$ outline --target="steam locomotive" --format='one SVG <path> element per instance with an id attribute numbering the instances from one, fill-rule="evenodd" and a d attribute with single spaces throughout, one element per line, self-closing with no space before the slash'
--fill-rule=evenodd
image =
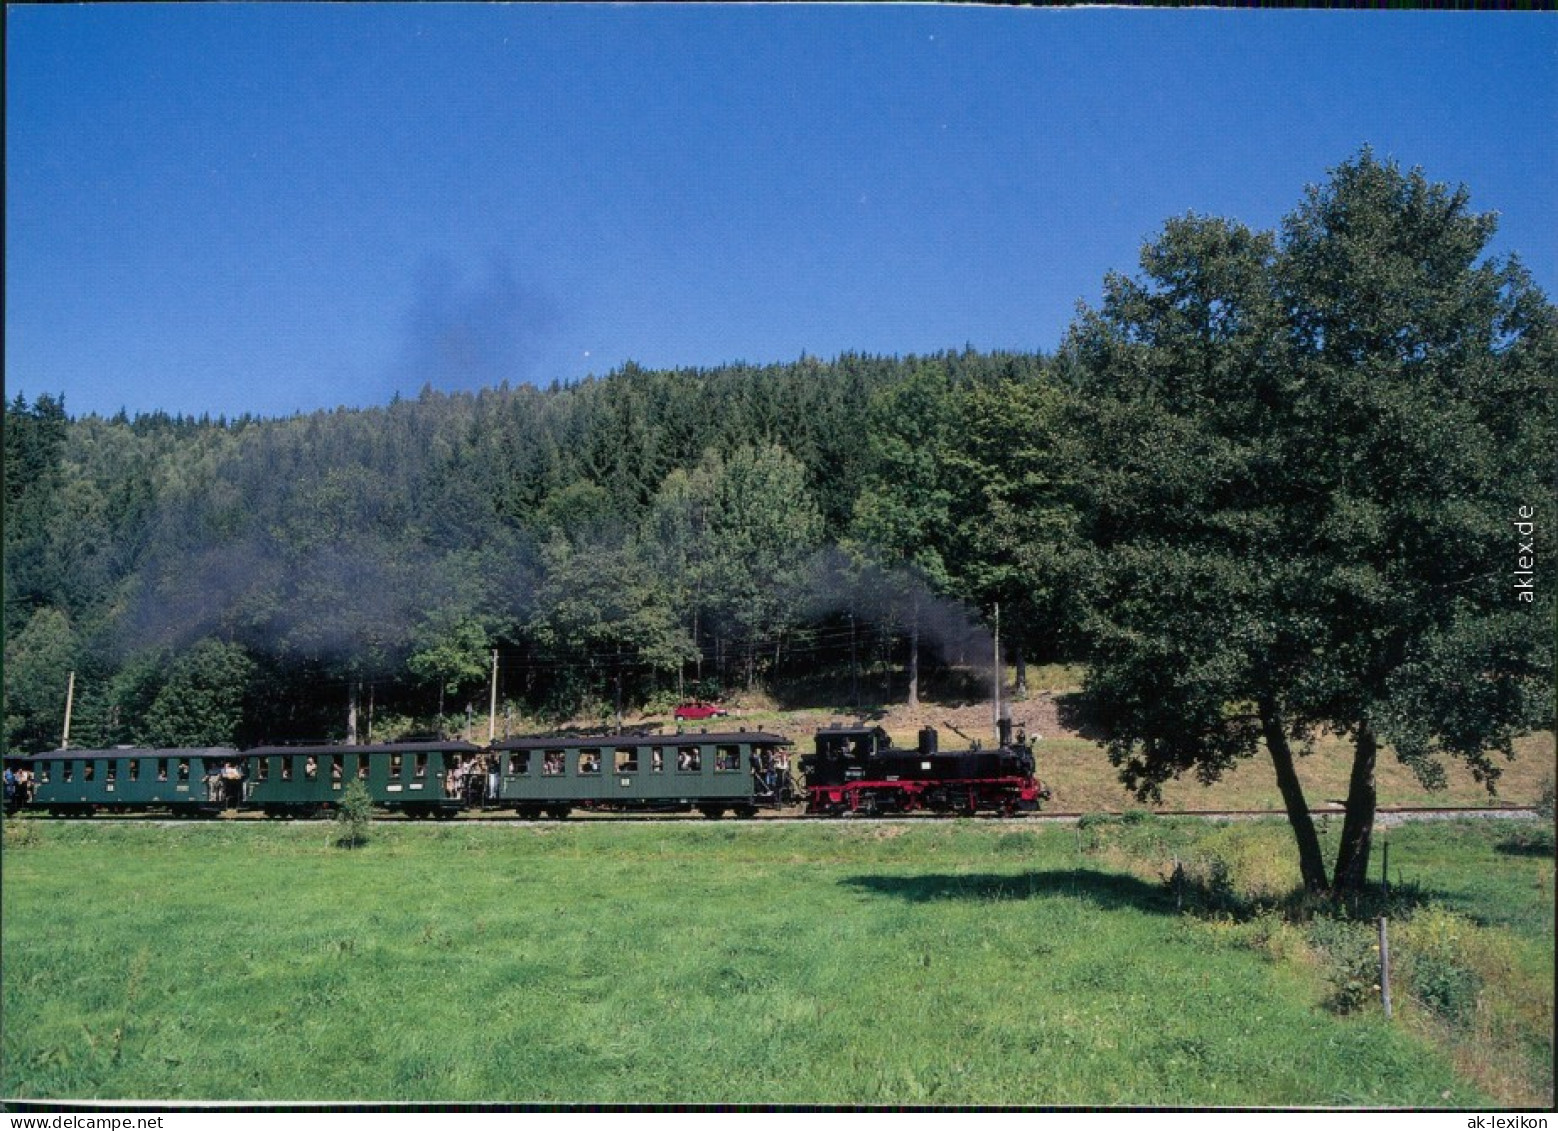
<path id="1" fill-rule="evenodd" d="M 1014 739 L 1010 719 L 1001 718 L 998 748 L 984 751 L 974 742 L 967 750 L 941 751 L 936 729 L 921 728 L 915 749 L 894 748 L 891 737 L 881 727 L 829 728 L 817 733 L 815 754 L 802 760 L 808 813 L 824 815 L 909 813 L 922 811 L 970 816 L 985 810 L 1009 815 L 1037 810 L 1051 792 L 1036 776 L 1032 745 L 1023 734 Z"/>

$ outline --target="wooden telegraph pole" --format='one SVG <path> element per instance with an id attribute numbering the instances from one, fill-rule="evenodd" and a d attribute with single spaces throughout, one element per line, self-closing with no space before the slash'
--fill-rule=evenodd
<path id="1" fill-rule="evenodd" d="M 1002 663 L 1000 641 L 1000 604 L 996 601 L 994 609 L 994 686 L 993 725 L 999 730 L 1001 714 L 1002 669 Z"/>
<path id="2" fill-rule="evenodd" d="M 492 668 L 489 713 L 489 726 L 488 741 L 489 745 L 495 740 L 497 694 L 498 664 L 498 651 L 495 647 L 492 651 Z"/>
<path id="3" fill-rule="evenodd" d="M 69 672 L 67 691 L 67 696 L 61 742 L 61 749 L 68 749 L 73 705 L 73 699 L 75 676 L 74 670 Z"/>

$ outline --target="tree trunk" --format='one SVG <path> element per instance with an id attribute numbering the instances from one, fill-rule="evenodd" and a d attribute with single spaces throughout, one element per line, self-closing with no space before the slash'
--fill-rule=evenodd
<path id="1" fill-rule="evenodd" d="M 1302 879 L 1306 890 L 1320 892 L 1327 889 L 1325 862 L 1312 817 L 1304 797 L 1280 713 L 1274 702 L 1263 700 L 1260 704 L 1260 715 L 1264 737 L 1276 772 L 1277 781 L 1298 846 Z"/>
<path id="2" fill-rule="evenodd" d="M 1356 892 L 1362 890 L 1366 882 L 1377 799 L 1375 781 L 1377 742 L 1370 727 L 1365 723 L 1359 725 L 1340 848 L 1333 880 L 1333 888 L 1338 892 Z"/>
<path id="3" fill-rule="evenodd" d="M 360 689 L 359 681 L 354 680 L 349 683 L 349 694 L 346 745 L 358 745 L 358 716 Z"/>

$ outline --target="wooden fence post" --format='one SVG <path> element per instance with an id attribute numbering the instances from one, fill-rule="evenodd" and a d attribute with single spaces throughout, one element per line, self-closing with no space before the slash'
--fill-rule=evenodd
<path id="1" fill-rule="evenodd" d="M 1387 921 L 1386 916 L 1380 916 L 1377 920 L 1380 957 L 1380 984 L 1384 1013 L 1387 1020 L 1392 1017 L 1392 1008 L 1390 984 L 1390 969 Z"/>

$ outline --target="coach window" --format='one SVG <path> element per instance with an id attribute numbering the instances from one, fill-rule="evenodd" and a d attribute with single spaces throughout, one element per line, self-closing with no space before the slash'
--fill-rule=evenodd
<path id="1" fill-rule="evenodd" d="M 509 753 L 508 762 L 508 776 L 528 776 L 529 764 L 529 752 L 514 751 Z"/>
<path id="2" fill-rule="evenodd" d="M 39 764 L 38 777 L 40 782 L 47 784 L 51 779 L 51 772 L 52 762 L 43 762 Z"/>
<path id="3" fill-rule="evenodd" d="M 561 775 L 564 771 L 564 752 L 560 750 L 547 750 L 544 754 L 542 773 L 546 776 Z"/>
<path id="4" fill-rule="evenodd" d="M 397 780 L 401 778 L 403 766 L 403 755 L 399 753 L 393 753 L 390 759 L 390 778 Z"/>
<path id="5" fill-rule="evenodd" d="M 579 761 L 579 774 L 584 775 L 591 775 L 600 773 L 601 757 L 601 750 L 593 748 L 581 750 Z"/>
<path id="6" fill-rule="evenodd" d="M 262 756 L 255 759 L 255 771 L 257 780 L 261 782 L 267 781 L 269 776 L 269 759 Z"/>
<path id="7" fill-rule="evenodd" d="M 62 781 L 66 783 L 72 782 L 73 778 L 73 765 L 69 760 L 62 762 Z"/>
<path id="8" fill-rule="evenodd" d="M 701 772 L 701 748 L 694 745 L 678 747 L 677 758 L 677 770 L 684 772 Z"/>
<path id="9" fill-rule="evenodd" d="M 95 763 L 89 759 L 83 763 L 83 781 L 93 781 L 95 777 Z"/>
<path id="10" fill-rule="evenodd" d="M 190 767 L 188 761 L 179 761 L 177 769 L 178 780 L 182 782 L 188 782 L 190 774 Z"/>
<path id="11" fill-rule="evenodd" d="M 357 757 L 357 779 L 365 781 L 369 778 L 369 756 L 365 754 L 359 754 Z"/>
<path id="12" fill-rule="evenodd" d="M 108 759 L 105 764 L 105 780 L 109 783 L 114 783 L 117 778 L 117 760 L 113 759 Z"/>
<path id="13" fill-rule="evenodd" d="M 721 745 L 716 747 L 715 771 L 723 773 L 740 771 L 740 747 L 736 745 Z"/>
<path id="14" fill-rule="evenodd" d="M 289 782 L 293 780 L 295 758 L 287 756 L 282 756 L 280 760 L 281 764 L 281 780 L 285 782 Z"/>
<path id="15" fill-rule="evenodd" d="M 664 769 L 664 752 L 663 747 L 656 746 L 651 749 L 651 772 L 656 773 L 661 773 Z"/>
<path id="16" fill-rule="evenodd" d="M 628 746 L 626 747 L 618 747 L 615 752 L 615 769 L 618 774 L 633 773 L 638 771 L 638 753 L 636 747 Z"/>
<path id="17" fill-rule="evenodd" d="M 159 759 L 157 765 L 157 781 L 165 783 L 168 779 L 168 759 Z"/>
<path id="18" fill-rule="evenodd" d="M 139 759 L 130 759 L 128 762 L 128 777 L 130 782 L 137 782 L 139 779 Z"/>
<path id="19" fill-rule="evenodd" d="M 425 778 L 427 773 L 427 754 L 424 750 L 414 754 L 414 776 L 419 779 Z"/>

